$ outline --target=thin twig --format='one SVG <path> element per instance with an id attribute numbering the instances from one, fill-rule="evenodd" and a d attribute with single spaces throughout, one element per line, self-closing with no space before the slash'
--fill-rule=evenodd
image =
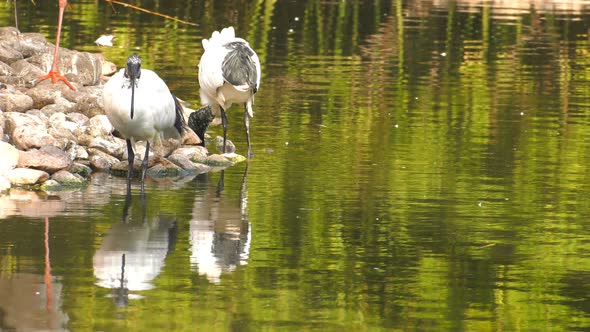
<path id="1" fill-rule="evenodd" d="M 104 1 L 120 5 L 144 12 L 158 16 L 159 16 L 172 20 L 185 24 L 194 26 L 198 26 L 198 24 L 186 21 L 167 15 L 156 12 L 151 11 L 134 5 L 115 0 L 104 0 Z"/>
<path id="2" fill-rule="evenodd" d="M 17 8 L 17 4 L 16 0 L 14 0 L 14 9 L 15 25 L 15 26 L 18 31 L 18 17 Z"/>

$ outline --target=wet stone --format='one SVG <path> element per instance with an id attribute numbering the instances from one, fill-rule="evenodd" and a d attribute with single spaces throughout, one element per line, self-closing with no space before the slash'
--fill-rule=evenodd
<path id="1" fill-rule="evenodd" d="M 158 164 L 148 169 L 146 174 L 151 177 L 154 178 L 171 177 L 175 177 L 180 176 L 185 173 L 182 168 L 179 167 L 172 163 L 164 165 L 165 164 Z"/>
<path id="2" fill-rule="evenodd" d="M 207 143 L 214 146 L 218 152 L 223 153 L 223 137 L 219 136 L 218 136 L 211 140 L 211 141 Z M 227 139 L 226 140 L 226 149 L 225 153 L 231 153 L 236 151 L 236 150 L 235 146 L 231 140 Z"/>
<path id="3" fill-rule="evenodd" d="M 80 163 L 76 162 L 75 162 L 67 169 L 70 173 L 79 175 L 84 178 L 88 178 L 93 170 L 90 167 Z"/>
<path id="4" fill-rule="evenodd" d="M 26 168 L 16 168 L 4 174 L 9 181 L 14 185 L 34 185 L 45 181 L 49 178 L 49 174 L 44 171 Z"/>
<path id="5" fill-rule="evenodd" d="M 188 158 L 193 162 L 197 162 L 201 161 L 205 159 L 208 153 L 207 149 L 201 146 L 192 146 L 190 147 L 181 147 L 177 149 L 172 153 L 175 154 L 179 154 L 184 156 Z"/>
<path id="6" fill-rule="evenodd" d="M 180 154 L 173 154 L 168 157 L 168 160 L 176 165 L 181 168 L 189 172 L 190 173 L 195 173 L 199 171 L 199 168 L 188 158 L 187 157 Z"/>
<path id="7" fill-rule="evenodd" d="M 207 157 L 202 163 L 214 167 L 225 167 L 230 166 L 233 164 L 232 162 L 222 155 L 216 154 Z"/>
<path id="8" fill-rule="evenodd" d="M 64 186 L 80 186 L 84 184 L 85 184 L 85 179 L 80 175 L 71 173 L 65 170 L 60 170 L 52 175 L 51 178 L 52 179 L 56 181 L 60 184 Z"/>

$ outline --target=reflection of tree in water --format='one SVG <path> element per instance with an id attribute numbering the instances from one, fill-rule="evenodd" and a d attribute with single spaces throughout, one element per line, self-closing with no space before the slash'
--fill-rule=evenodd
<path id="1" fill-rule="evenodd" d="M 248 221 L 246 210 L 247 198 L 246 181 L 248 168 L 247 166 L 242 179 L 239 203 L 222 195 L 223 183 L 225 175 L 223 171 L 217 188 L 208 185 L 205 195 L 196 197 L 190 227 L 191 255 L 190 260 L 192 265 L 201 275 L 205 275 L 210 282 L 219 283 L 221 274 L 234 271 L 238 266 L 247 264 L 250 244 L 250 225 Z"/>
<path id="2" fill-rule="evenodd" d="M 133 215 L 129 216 L 129 211 L 131 204 L 131 195 L 128 191 L 126 198 L 122 221 L 114 224 L 103 240 L 99 249 L 95 254 L 93 260 L 94 274 L 97 279 L 96 284 L 101 287 L 112 289 L 116 304 L 121 307 L 127 305 L 130 298 L 141 298 L 136 294 L 129 294 L 129 292 L 146 290 L 154 288 L 152 282 L 159 274 L 163 268 L 165 259 L 168 253 L 173 246 L 176 238 L 177 227 L 175 218 L 160 216 L 152 218 L 147 218 L 146 213 L 145 195 L 140 195 L 141 207 L 141 220 L 134 220 Z"/>

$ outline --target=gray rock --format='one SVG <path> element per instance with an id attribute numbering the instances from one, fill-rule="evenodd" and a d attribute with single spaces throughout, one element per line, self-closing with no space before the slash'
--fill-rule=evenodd
<path id="1" fill-rule="evenodd" d="M 24 59 L 23 54 L 17 50 L 11 47 L 10 47 L 4 43 L 3 43 L 1 44 L 0 45 L 0 61 L 9 64 L 11 64 L 19 60 L 20 60 Z"/>
<path id="2" fill-rule="evenodd" d="M 13 146 L 5 142 L 0 142 L 0 172 L 8 171 L 14 168 L 18 165 L 19 157 L 19 151 Z"/>
<path id="3" fill-rule="evenodd" d="M 15 112 L 4 112 L 3 115 L 5 119 L 5 124 L 6 132 L 10 135 L 12 135 L 14 130 L 21 127 L 27 126 L 44 128 L 45 126 L 43 122 L 37 117 L 30 114 L 27 114 Z"/>
<path id="4" fill-rule="evenodd" d="M 116 73 L 117 69 L 116 65 L 114 63 L 107 61 L 103 61 L 102 64 L 102 75 L 105 76 L 110 76 Z"/>
<path id="5" fill-rule="evenodd" d="M 210 144 L 214 145 L 217 151 L 221 153 L 223 153 L 223 137 L 219 136 L 218 136 L 211 140 L 209 144 Z M 226 149 L 225 153 L 232 153 L 236 151 L 236 150 L 235 146 L 231 140 L 227 139 L 226 142 Z"/>
<path id="6" fill-rule="evenodd" d="M 166 157 L 170 155 L 179 147 L 180 147 L 180 143 L 178 140 L 174 139 L 166 139 L 151 145 L 153 153 L 158 156 Z"/>
<path id="7" fill-rule="evenodd" d="M 121 159 L 126 148 L 126 145 L 124 141 L 120 139 L 118 140 L 109 140 L 99 137 L 92 140 L 88 146 L 90 148 L 94 148 L 102 151 L 107 153 L 112 156 L 117 157 L 115 158 Z"/>
<path id="8" fill-rule="evenodd" d="M 26 81 L 23 77 L 6 75 L 0 75 L 0 82 L 7 85 L 18 86 L 24 86 L 26 85 Z"/>
<path id="9" fill-rule="evenodd" d="M 181 140 L 182 144 L 183 145 L 197 145 L 202 143 L 199 137 L 194 132 L 191 128 L 185 126 Z"/>
<path id="10" fill-rule="evenodd" d="M 112 133 L 114 129 L 107 117 L 103 114 L 104 115 L 98 115 L 93 117 L 89 120 L 89 124 L 87 128 L 86 133 L 93 137 L 102 137 L 108 135 Z"/>
<path id="11" fill-rule="evenodd" d="M 178 166 L 187 171 L 191 173 L 197 172 L 199 170 L 197 166 L 191 161 L 187 157 L 180 154 L 173 154 L 168 157 L 168 160 Z"/>
<path id="12" fill-rule="evenodd" d="M 89 157 L 88 151 L 82 146 L 78 144 L 71 140 L 66 148 L 66 152 L 70 157 L 72 160 L 76 160 L 78 161 L 82 159 L 83 160 L 87 160 Z"/>
<path id="13" fill-rule="evenodd" d="M 153 178 L 171 177 L 175 177 L 180 176 L 184 173 L 183 169 L 171 163 L 167 166 L 160 164 L 158 164 L 153 167 L 149 168 L 146 173 L 148 177 L 149 176 Z"/>
<path id="14" fill-rule="evenodd" d="M 79 98 L 77 98 L 77 107 L 78 111 L 87 117 L 90 118 L 100 115 L 104 115 L 104 110 L 102 100 L 102 96 L 98 97 L 90 94 L 84 94 Z"/>
<path id="15" fill-rule="evenodd" d="M 88 152 L 90 155 L 89 159 L 90 161 L 90 166 L 95 169 L 103 170 L 107 170 L 111 169 L 113 165 L 119 162 L 119 159 L 116 158 L 100 150 L 93 148 L 88 148 Z"/>
<path id="16" fill-rule="evenodd" d="M 47 130 L 43 122 L 38 117 L 28 114 L 13 112 L 6 112 L 4 114 L 6 121 L 6 133 L 12 137 L 12 141 L 17 148 L 21 150 L 28 150 L 32 148 L 39 148 L 48 145 L 54 145 L 64 148 L 63 144 L 48 134 Z"/>
<path id="17" fill-rule="evenodd" d="M 243 156 L 235 153 L 225 153 L 227 154 L 223 154 L 223 156 L 234 164 L 240 162 L 247 160 L 245 159 L 247 158 Z"/>
<path id="18" fill-rule="evenodd" d="M 216 154 L 207 157 L 202 163 L 214 167 L 224 167 L 231 166 L 233 163 L 222 155 Z"/>
<path id="19" fill-rule="evenodd" d="M 81 175 L 77 174 L 73 174 L 65 170 L 60 170 L 52 175 L 51 178 L 59 183 L 63 186 L 80 186 L 84 184 L 85 184 L 85 180 Z"/>
<path id="20" fill-rule="evenodd" d="M 46 126 L 49 124 L 49 117 L 39 110 L 37 109 L 34 109 L 26 111 L 26 114 L 30 115 L 37 118 Z"/>
<path id="21" fill-rule="evenodd" d="M 172 139 L 167 139 L 157 143 L 150 144 L 150 156 L 154 155 L 155 156 L 166 157 L 170 155 L 178 148 L 179 144 L 178 140 Z M 133 148 L 136 155 L 143 157 L 145 154 L 146 141 L 140 141 L 135 144 Z M 123 159 L 127 159 L 127 150 L 125 147 L 123 155 Z"/>
<path id="22" fill-rule="evenodd" d="M 40 109 L 48 105 L 56 104 L 56 99 L 62 96 L 62 92 L 60 89 L 60 85 L 37 85 L 27 90 L 26 94 L 32 98 L 34 102 L 34 107 Z"/>
<path id="23" fill-rule="evenodd" d="M 89 121 L 89 117 L 81 113 L 75 112 L 71 112 L 66 115 L 66 119 L 75 123 L 79 125 L 80 126 L 87 125 Z"/>
<path id="24" fill-rule="evenodd" d="M 92 169 L 106 171 L 106 170 L 110 170 L 113 165 L 107 159 L 97 155 L 91 155 L 89 159 L 90 161 L 90 165 Z"/>
<path id="25" fill-rule="evenodd" d="M 74 134 L 66 129 L 58 129 L 54 127 L 52 127 L 47 130 L 49 135 L 55 139 L 58 143 L 57 146 L 58 146 L 64 149 L 72 142 L 74 142 L 75 143 L 77 139 Z"/>
<path id="26" fill-rule="evenodd" d="M 20 33 L 16 28 L 10 27 L 0 28 L 0 43 L 7 47 L 12 48 L 22 53 L 25 58 L 27 58 L 35 54 L 49 51 L 45 37 L 39 33 Z"/>
<path id="27" fill-rule="evenodd" d="M 63 189 L 62 185 L 58 182 L 52 179 L 49 179 L 45 181 L 40 185 L 40 189 L 44 191 L 58 191 Z"/>
<path id="28" fill-rule="evenodd" d="M 22 33 L 16 43 L 13 43 L 13 45 L 16 49 L 22 53 L 25 58 L 28 58 L 38 53 L 51 52 L 53 48 L 49 49 L 45 36 L 39 33 Z"/>
<path id="29" fill-rule="evenodd" d="M 19 60 L 10 64 L 15 76 L 21 77 L 23 79 L 27 82 L 30 82 L 34 80 L 47 73 L 35 66 L 25 60 Z"/>
<path id="30" fill-rule="evenodd" d="M 24 112 L 32 108 L 33 108 L 33 101 L 30 97 L 23 93 L 11 87 L 1 90 L 0 95 L 0 109 L 4 112 Z"/>
<path id="31" fill-rule="evenodd" d="M 14 74 L 12 67 L 5 63 L 4 62 L 0 62 L 0 76 L 13 76 Z"/>
<path id="32" fill-rule="evenodd" d="M 54 113 L 49 119 L 50 130 L 49 131 L 50 135 L 56 138 L 61 137 L 67 138 L 68 140 L 75 141 L 77 140 L 75 134 L 80 131 L 80 127 L 77 123 L 67 120 L 65 114 L 61 113 Z M 52 133 L 52 128 L 53 130 L 56 133 Z"/>
<path id="33" fill-rule="evenodd" d="M 12 133 L 12 141 L 15 145 L 15 146 L 21 150 L 28 150 L 34 148 L 39 148 L 50 145 L 57 146 L 61 148 L 65 148 L 64 142 L 56 139 L 48 134 L 46 127 L 30 126 L 23 126 L 15 129 Z"/>
<path id="34" fill-rule="evenodd" d="M 116 163 L 112 165 L 111 171 L 112 171 L 114 175 L 121 176 L 125 176 L 127 175 L 128 167 L 128 160 L 123 160 L 121 161 Z M 135 159 L 133 165 L 133 169 L 134 173 L 139 174 L 140 171 L 141 173 L 141 160 L 137 159 Z"/>
<path id="35" fill-rule="evenodd" d="M 44 171 L 26 168 L 16 168 L 12 170 L 5 173 L 5 177 L 9 180 L 11 184 L 16 185 L 34 185 L 45 181 L 49 178 L 49 174 Z"/>
<path id="36" fill-rule="evenodd" d="M 60 149 L 52 145 L 42 147 L 41 149 L 35 149 L 27 151 L 19 151 L 20 156 L 19 158 L 18 167 L 27 168 L 33 168 L 45 171 L 49 173 L 53 173 L 71 166 L 72 161 L 66 153 Z"/>
<path id="37" fill-rule="evenodd" d="M 201 163 L 196 163 L 194 164 L 197 168 L 197 174 L 207 173 L 211 171 L 212 167 Z"/>
<path id="38" fill-rule="evenodd" d="M 1 175 L 0 176 L 0 192 L 5 192 L 9 190 L 11 188 L 11 184 L 9 180 L 5 177 Z"/>
<path id="39" fill-rule="evenodd" d="M 85 165 L 80 163 L 74 162 L 68 169 L 69 172 L 75 174 L 79 175 L 84 178 L 88 178 L 93 170 L 91 168 Z"/>
<path id="40" fill-rule="evenodd" d="M 18 29 L 14 27 L 0 27 L 0 40 L 10 43 L 16 42 L 18 40 L 20 33 Z"/>
<path id="41" fill-rule="evenodd" d="M 60 48 L 58 66 L 57 70 L 65 76 L 72 82 L 78 83 L 82 85 L 97 85 L 100 81 L 102 70 L 102 64 L 98 55 L 85 52 L 81 52 Z M 53 60 L 53 52 L 41 53 L 26 59 L 32 64 L 40 68 L 46 72 L 50 70 Z M 49 44 L 51 51 L 54 45 Z"/>
<path id="42" fill-rule="evenodd" d="M 208 153 L 207 149 L 201 146 L 193 146 L 189 147 L 181 147 L 175 150 L 172 154 L 179 154 L 184 156 L 188 158 L 193 162 L 197 162 L 201 161 L 205 159 Z"/>
<path id="43" fill-rule="evenodd" d="M 55 100 L 55 104 L 50 104 L 45 106 L 40 110 L 48 116 L 50 116 L 58 112 L 61 113 L 67 113 L 77 111 L 78 105 L 75 104 L 62 97 L 58 96 Z"/>

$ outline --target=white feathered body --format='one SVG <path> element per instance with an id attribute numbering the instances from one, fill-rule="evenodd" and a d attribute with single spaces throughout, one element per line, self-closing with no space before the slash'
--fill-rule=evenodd
<path id="1" fill-rule="evenodd" d="M 141 69 L 141 75 L 137 82 L 134 94 L 134 116 L 131 120 L 130 112 L 132 92 L 129 79 L 124 77 L 125 69 L 121 69 L 105 84 L 103 95 L 104 105 L 107 117 L 111 123 L 121 134 L 125 138 L 135 141 L 145 140 L 156 141 L 162 138 L 179 138 L 179 132 L 174 126 L 176 116 L 174 99 L 166 84 L 155 72 L 145 69 Z"/>
<path id="2" fill-rule="evenodd" d="M 254 95 L 259 87 L 260 83 L 260 63 L 259 58 L 244 39 L 235 37 L 235 32 L 233 27 L 223 28 L 221 32 L 216 31 L 212 34 L 211 38 L 202 40 L 204 51 L 199 64 L 199 73 L 200 95 L 202 104 L 211 106 L 214 113 L 218 115 L 220 106 L 226 110 L 234 103 L 245 104 L 250 117 L 253 116 L 252 106 L 254 102 Z M 232 50 L 228 45 L 234 43 L 242 44 L 250 55 L 242 61 L 249 61 L 247 65 L 254 66 L 255 72 L 250 73 L 249 77 L 250 83 L 246 80 L 230 83 L 228 67 L 224 73 L 223 65 L 226 57 Z"/>

